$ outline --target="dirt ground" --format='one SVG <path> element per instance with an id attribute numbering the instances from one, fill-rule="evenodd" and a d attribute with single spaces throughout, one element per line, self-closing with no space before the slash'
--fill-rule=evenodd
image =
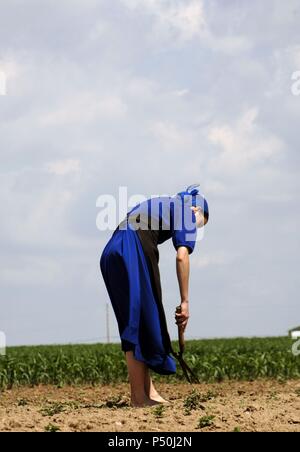
<path id="1" fill-rule="evenodd" d="M 129 388 L 126 384 L 92 387 L 68 387 L 59 389 L 54 387 L 18 388 L 0 393 L 0 431 L 103 431 L 107 432 L 140 431 L 158 432 L 225 431 L 245 432 L 250 431 L 267 431 L 300 432 L 300 381 L 292 381 L 281 383 L 270 381 L 257 381 L 255 382 L 229 382 L 217 384 L 203 384 L 192 387 L 187 384 L 157 384 L 160 393 L 170 401 L 170 405 L 163 407 L 131 408 L 129 402 Z"/>

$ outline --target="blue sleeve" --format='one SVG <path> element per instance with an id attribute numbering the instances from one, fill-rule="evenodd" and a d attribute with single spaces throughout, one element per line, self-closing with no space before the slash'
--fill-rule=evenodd
<path id="1" fill-rule="evenodd" d="M 195 215 L 189 206 L 182 205 L 184 206 L 179 205 L 179 207 L 175 208 L 174 214 L 174 218 L 172 234 L 172 240 L 174 247 L 176 250 L 181 246 L 185 246 L 188 250 L 190 255 L 194 250 L 195 246 L 197 237 L 197 230 L 196 219 Z"/>

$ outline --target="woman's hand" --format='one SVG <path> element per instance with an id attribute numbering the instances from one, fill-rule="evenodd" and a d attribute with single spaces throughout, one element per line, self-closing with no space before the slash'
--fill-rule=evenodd
<path id="1" fill-rule="evenodd" d="M 185 330 L 189 319 L 189 305 L 188 301 L 184 301 L 182 302 L 181 303 L 181 311 L 180 313 L 176 313 L 175 316 L 176 323 L 184 333 Z"/>

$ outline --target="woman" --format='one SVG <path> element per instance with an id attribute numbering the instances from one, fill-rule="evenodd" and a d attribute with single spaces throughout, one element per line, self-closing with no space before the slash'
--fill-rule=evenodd
<path id="1" fill-rule="evenodd" d="M 128 213 L 126 219 L 119 224 L 103 251 L 100 261 L 100 267 L 118 324 L 122 348 L 125 353 L 131 389 L 131 404 L 138 407 L 167 402 L 157 392 L 151 379 L 149 369 L 160 374 L 168 375 L 176 372 L 176 365 L 171 353 L 171 344 L 164 312 L 158 263 L 159 259 L 158 245 L 171 238 L 177 252 L 176 261 L 176 268 L 181 300 L 181 313 L 176 315 L 176 322 L 184 332 L 189 318 L 189 256 L 194 250 L 197 234 L 197 228 L 204 226 L 208 222 L 209 214 L 207 202 L 197 189 L 198 185 L 194 185 L 172 197 L 167 196 L 152 198 L 138 205 Z"/>

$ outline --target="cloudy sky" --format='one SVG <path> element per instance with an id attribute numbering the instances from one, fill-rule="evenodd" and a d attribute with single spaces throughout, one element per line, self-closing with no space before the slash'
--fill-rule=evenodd
<path id="1" fill-rule="evenodd" d="M 0 31 L 0 195 L 1 209 L 0 330 L 5 332 L 9 344 L 57 343 L 105 340 L 105 308 L 108 297 L 99 269 L 99 258 L 111 231 L 101 232 L 96 228 L 97 198 L 103 194 L 118 195 L 119 186 L 127 187 L 128 196 L 174 193 L 197 181 L 209 200 L 211 217 L 204 236 L 191 256 L 191 317 L 186 336 L 193 338 L 222 336 L 283 335 L 290 327 L 300 324 L 299 284 L 300 245 L 299 238 L 300 216 L 299 199 L 300 175 L 299 133 L 300 99 L 292 88 L 292 75 L 300 69 L 299 0 L 257 0 L 83 0 L 1 0 Z M 162 286 L 171 335 L 175 337 L 173 311 L 179 300 L 175 269 L 175 253 L 171 242 L 160 247 Z M 117 340 L 116 322 L 110 310 L 111 336 Z"/>

